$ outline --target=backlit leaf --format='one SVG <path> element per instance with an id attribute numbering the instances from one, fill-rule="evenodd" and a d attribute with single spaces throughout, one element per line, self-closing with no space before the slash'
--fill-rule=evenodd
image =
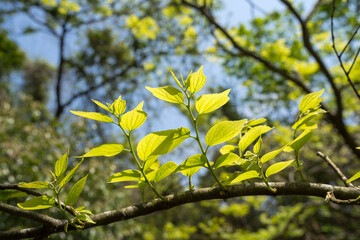
<path id="1" fill-rule="evenodd" d="M 32 210 L 45 209 L 56 206 L 55 205 L 55 201 L 54 198 L 49 196 L 43 195 L 44 196 L 39 196 L 28 200 L 22 203 L 18 203 L 17 206 L 23 209 L 28 210 Z"/>
<path id="2" fill-rule="evenodd" d="M 359 178 L 360 178 L 360 171 L 358 172 L 351 177 L 351 178 L 346 181 L 346 183 L 349 183 Z"/>
<path id="3" fill-rule="evenodd" d="M 68 165 L 68 160 L 69 148 L 66 153 L 57 160 L 55 166 L 55 175 L 58 177 L 63 174 L 66 170 Z"/>
<path id="4" fill-rule="evenodd" d="M 84 222 L 95 224 L 97 223 L 93 221 L 89 215 L 85 214 L 80 214 L 76 216 L 76 218 Z"/>
<path id="5" fill-rule="evenodd" d="M 92 99 L 93 102 L 100 107 L 109 112 L 111 112 L 109 108 L 102 103 L 96 100 Z"/>
<path id="6" fill-rule="evenodd" d="M 156 155 L 163 155 L 171 151 L 181 144 L 184 140 L 190 136 L 190 130 L 186 128 L 182 127 L 182 128 L 166 130 L 164 131 L 154 132 L 149 134 L 142 139 L 140 141 L 137 147 L 137 151 L 139 158 L 145 161 L 149 156 Z"/>
<path id="7" fill-rule="evenodd" d="M 305 143 L 307 143 L 311 138 L 313 134 L 313 132 L 307 129 L 303 132 L 289 145 L 292 149 L 297 150 L 301 149 Z"/>
<path id="8" fill-rule="evenodd" d="M 189 77 L 186 82 L 186 86 L 190 93 L 195 93 L 201 90 L 205 84 L 206 82 L 206 77 L 203 73 L 203 66 L 201 66 L 197 72 L 191 74 Z"/>
<path id="9" fill-rule="evenodd" d="M 214 125 L 207 133 L 205 137 L 205 141 L 208 146 L 213 146 L 230 140 L 240 134 L 241 131 L 243 127 L 247 120 L 243 119 L 244 120 L 234 121 L 226 121 L 220 122 Z"/>
<path id="10" fill-rule="evenodd" d="M 90 112 L 74 111 L 70 110 L 70 112 L 76 115 L 86 118 L 98 121 L 105 122 L 113 123 L 115 121 L 112 118 L 104 114 L 95 112 Z"/>
<path id="11" fill-rule="evenodd" d="M 240 165 L 245 162 L 245 160 L 240 158 L 237 154 L 232 153 L 228 153 L 219 157 L 216 161 L 214 167 L 215 169 L 218 168 L 226 166 L 239 165 Z"/>
<path id="12" fill-rule="evenodd" d="M 111 183 L 116 182 L 133 181 L 138 181 L 140 180 L 142 176 L 140 171 L 138 170 L 128 169 L 130 170 L 125 170 L 121 172 L 119 172 L 111 176 L 107 181 L 107 182 Z"/>
<path id="13" fill-rule="evenodd" d="M 262 144 L 262 140 L 261 136 L 260 136 L 256 144 L 254 145 L 253 150 L 254 154 L 258 154 L 260 152 Z"/>
<path id="14" fill-rule="evenodd" d="M 255 126 L 267 121 L 267 119 L 263 118 L 262 118 L 255 120 L 256 119 L 249 120 L 247 124 L 247 126 Z"/>
<path id="15" fill-rule="evenodd" d="M 205 167 L 206 159 L 206 157 L 202 154 L 198 154 L 192 156 L 187 159 L 180 165 L 178 167 L 175 171 L 177 172 L 181 172 L 184 175 L 189 177 L 196 173 L 201 167 Z"/>
<path id="16" fill-rule="evenodd" d="M 63 178 L 59 184 L 59 188 L 61 189 L 65 184 L 71 180 L 77 170 L 80 166 L 84 159 L 84 156 L 79 163 Z"/>
<path id="17" fill-rule="evenodd" d="M 41 181 L 36 181 L 34 182 L 27 183 L 23 182 L 21 182 L 17 185 L 20 187 L 28 188 L 41 189 L 46 189 L 50 187 L 50 183 L 49 182 Z"/>
<path id="18" fill-rule="evenodd" d="M 121 96 L 119 96 L 119 98 L 113 102 L 113 104 L 111 106 L 111 110 L 118 116 L 119 116 L 125 112 L 126 106 L 126 101 L 121 99 Z"/>
<path id="19" fill-rule="evenodd" d="M 74 184 L 74 185 L 70 190 L 66 198 L 65 203 L 67 205 L 71 205 L 75 204 L 75 203 L 80 195 L 84 187 L 87 177 L 87 175 L 84 177 Z"/>
<path id="20" fill-rule="evenodd" d="M 180 88 L 183 89 L 183 86 L 182 85 L 173 72 L 170 70 L 171 73 L 175 81 Z"/>
<path id="21" fill-rule="evenodd" d="M 162 87 L 156 88 L 146 87 L 146 89 L 150 91 L 156 97 L 162 100 L 172 103 L 183 103 L 184 98 L 184 94 L 179 90 L 176 88 L 169 86 L 164 86 L 166 87 Z"/>
<path id="22" fill-rule="evenodd" d="M 136 108 L 124 114 L 120 119 L 120 123 L 121 127 L 127 130 L 131 131 L 135 129 L 140 127 L 145 121 L 147 117 L 147 113 L 146 112 L 142 110 L 143 104 L 143 102 L 141 102 Z"/>
<path id="23" fill-rule="evenodd" d="M 158 169 L 155 175 L 154 180 L 155 183 L 159 182 L 159 181 L 168 176 L 172 174 L 178 166 L 176 163 L 172 162 L 167 162 Z"/>
<path id="24" fill-rule="evenodd" d="M 258 137 L 272 129 L 271 127 L 264 125 L 260 125 L 262 126 L 257 126 L 250 129 L 240 140 L 238 146 L 241 152 L 244 152 L 248 146 L 254 142 Z"/>
<path id="25" fill-rule="evenodd" d="M 215 94 L 205 94 L 199 97 L 196 101 L 195 105 L 197 110 L 199 114 L 203 114 L 211 112 L 221 107 L 229 101 L 229 99 L 228 95 L 230 91 L 230 89 L 227 90 L 221 93 Z"/>
<path id="26" fill-rule="evenodd" d="M 266 173 L 265 172 L 266 177 L 268 177 L 281 171 L 291 164 L 294 160 L 288 160 L 290 161 L 279 162 L 272 165 L 267 168 Z"/>
<path id="27" fill-rule="evenodd" d="M 226 154 L 230 152 L 234 152 L 237 148 L 236 146 L 232 145 L 226 145 L 222 147 L 221 146 L 220 152 L 222 155 Z"/>
<path id="28" fill-rule="evenodd" d="M 239 175 L 233 179 L 230 183 L 231 184 L 235 184 L 245 180 L 254 178 L 258 178 L 260 177 L 258 172 L 254 170 L 252 170 L 247 172 L 246 172 Z"/>
<path id="29" fill-rule="evenodd" d="M 300 102 L 299 106 L 299 110 L 303 113 L 304 113 L 309 110 L 312 109 L 316 108 L 321 102 L 321 101 L 325 99 L 326 98 L 320 98 L 324 91 L 324 89 L 321 89 L 323 90 L 317 92 L 306 94 L 308 95 L 304 96 Z"/>
<path id="30" fill-rule="evenodd" d="M 118 154 L 123 151 L 124 148 L 123 145 L 119 144 L 105 144 L 101 145 L 92 149 L 84 155 L 82 156 L 85 157 L 92 157 L 103 156 L 110 157 Z"/>
<path id="31" fill-rule="evenodd" d="M 263 163 L 264 163 L 276 157 L 279 153 L 283 151 L 284 147 L 283 148 L 275 150 L 271 152 L 265 154 L 261 157 L 260 161 Z"/>

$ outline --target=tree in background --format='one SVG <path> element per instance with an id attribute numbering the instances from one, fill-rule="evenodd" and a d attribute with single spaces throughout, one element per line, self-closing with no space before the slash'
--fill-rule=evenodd
<path id="1" fill-rule="evenodd" d="M 309 11 L 285 1 L 281 1 L 288 10 L 283 12 L 265 13 L 262 18 L 254 18 L 250 26 L 224 27 L 215 16 L 220 4 L 212 1 L 181 1 L 169 2 L 157 1 L 131 2 L 93 1 L 77 3 L 66 1 L 12 1 L 4 5 L 9 13 L 25 13 L 44 29 L 56 37 L 60 53 L 59 62 L 55 68 L 48 68 L 46 63 L 37 61 L 25 63 L 22 67 L 24 79 L 23 90 L 30 95 L 19 98 L 11 91 L 7 93 L 10 99 L 3 107 L 13 111 L 4 111 L 3 120 L 16 119 L 16 127 L 2 132 L 3 143 L 9 143 L 7 136 L 14 136 L 2 158 L 5 164 L 4 183 L 46 179 L 36 169 L 20 168 L 35 159 L 48 159 L 41 172 L 53 167 L 60 152 L 65 152 L 66 146 L 55 143 L 52 139 L 71 145 L 71 151 L 83 152 L 85 139 L 94 139 L 90 146 L 106 142 L 118 142 L 118 137 L 99 133 L 103 130 L 100 126 L 81 121 L 70 125 L 79 129 L 68 128 L 69 124 L 64 119 L 54 124 L 52 115 L 39 118 L 35 113 L 47 111 L 44 105 L 36 103 L 41 100 L 43 104 L 55 105 L 55 118 L 59 117 L 77 99 L 87 99 L 82 103 L 91 109 L 87 98 L 111 100 L 135 90 L 150 78 L 167 78 L 155 71 L 167 67 L 167 61 L 185 63 L 182 67 L 171 63 L 182 72 L 194 67 L 185 55 L 195 56 L 204 54 L 198 40 L 213 39 L 215 44 L 205 51 L 220 60 L 229 76 L 236 79 L 228 85 L 219 84 L 212 89 L 224 89 L 240 83 L 246 86 L 247 97 L 243 99 L 236 97 L 238 89 L 232 89 L 232 101 L 223 107 L 222 113 L 204 116 L 198 129 L 207 131 L 213 118 L 235 120 L 262 112 L 281 133 L 268 136 L 272 140 L 263 145 L 264 153 L 292 141 L 292 129 L 283 126 L 295 122 L 297 110 L 293 102 L 305 94 L 325 88 L 328 98 L 322 106 L 327 111 L 326 120 L 319 123 L 319 130 L 302 152 L 303 167 L 307 180 L 316 182 L 333 183 L 335 178 L 331 169 L 325 167 L 326 163 L 315 155 L 316 151 L 325 151 L 350 176 L 359 164 L 352 160 L 358 158 L 357 142 L 357 110 L 356 97 L 338 63 L 331 47 L 330 23 L 332 11 L 331 1 L 318 1 Z M 299 197 L 273 198 L 258 198 L 250 197 L 215 203 L 211 202 L 184 206 L 184 210 L 175 209 L 161 215 L 139 220 L 130 220 L 123 225 L 111 225 L 95 232 L 91 230 L 79 232 L 86 238 L 110 234 L 113 238 L 218 239 L 235 239 L 240 236 L 257 239 L 300 238 L 357 238 L 356 225 L 358 214 L 356 207 L 348 209 Z M 132 164 L 127 154 L 121 152 L 121 162 L 109 160 L 104 164 L 97 159 L 90 159 L 81 171 L 92 173 L 86 184 L 87 201 L 92 203 L 87 207 L 96 212 L 119 208 L 119 202 L 126 206 L 141 200 L 136 194 L 113 185 L 105 187 L 98 184 L 116 171 Z M 345 45 L 358 25 L 357 13 L 358 5 L 356 1 L 336 2 L 334 21 L 337 46 Z M 358 36 L 354 35 L 354 40 L 343 56 L 344 67 L 349 67 L 356 55 Z M 167 193 L 179 192 L 183 188 L 178 179 L 172 179 L 159 191 Z M 16 152 L 23 154 L 11 159 L 19 159 L 15 165 L 9 157 L 10 150 L 19 146 L 28 146 Z M 200 179 L 199 186 L 211 186 L 213 182 L 209 172 Z M 53 86 L 56 100 L 49 104 L 46 89 L 47 84 Z M 350 74 L 356 88 L 358 84 L 358 60 Z M 275 180 L 300 180 L 298 175 L 276 175 Z M 79 50 L 71 48 L 72 38 L 80 38 Z M 218 174 L 234 173 L 238 167 L 230 167 L 225 170 L 219 169 Z M 5 229 L 18 224 L 18 218 L 14 222 L 6 221 Z M 44 149 L 53 151 L 58 156 L 46 157 Z M 22 101 L 30 104 L 35 99 L 35 108 L 24 106 Z M 41 118 L 49 128 L 39 127 L 38 122 Z M 21 129 L 29 121 L 30 128 L 24 137 L 25 128 Z M 15 60 L 15 54 L 8 54 L 10 60 Z M 44 142 L 44 135 L 50 133 L 50 138 Z M 31 176 L 28 171 L 34 171 L 36 177 Z M 278 160 L 289 160 L 285 155 Z M 43 84 L 37 85 L 30 84 L 38 81 Z M 27 28 L 27 33 L 37 29 Z M 95 133 L 92 128 L 101 129 Z M 252 4 L 255 10 L 260 8 Z M 340 226 L 338 222 L 347 223 Z M 28 113 L 20 108 L 25 107 Z"/>

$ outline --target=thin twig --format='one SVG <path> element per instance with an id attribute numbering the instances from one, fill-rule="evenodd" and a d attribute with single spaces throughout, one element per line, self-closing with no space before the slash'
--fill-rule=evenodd
<path id="1" fill-rule="evenodd" d="M 356 61 L 360 51 L 360 46 L 359 48 L 351 65 L 351 66 L 348 71 L 345 68 L 343 62 L 341 58 L 343 54 L 354 38 L 360 28 L 360 23 L 358 26 L 347 43 L 339 55 L 337 48 L 336 47 L 334 31 L 334 15 L 336 6 L 335 5 L 335 0 L 333 0 L 331 18 L 331 32 L 332 42 L 332 46 L 337 57 L 341 67 L 346 76 L 347 79 L 358 99 L 360 99 L 360 95 L 351 79 L 349 75 Z"/>
<path id="2" fill-rule="evenodd" d="M 347 187 L 353 187 L 355 186 L 351 183 L 347 183 L 348 179 L 341 171 L 336 165 L 329 157 L 322 153 L 323 152 L 318 151 L 317 154 L 319 156 L 328 163 L 328 164 L 335 172 L 340 178 Z"/>
<path id="3" fill-rule="evenodd" d="M 338 199 L 336 198 L 334 193 L 333 191 L 329 191 L 326 196 L 325 201 L 330 201 L 337 204 L 342 205 L 356 205 L 360 204 L 360 196 L 354 199 L 348 199 L 344 200 Z"/>

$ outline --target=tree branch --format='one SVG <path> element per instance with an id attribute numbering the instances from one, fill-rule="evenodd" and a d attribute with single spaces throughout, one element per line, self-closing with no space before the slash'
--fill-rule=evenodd
<path id="1" fill-rule="evenodd" d="M 256 183 L 246 186 L 246 184 L 227 186 L 225 191 L 218 187 L 210 188 L 203 188 L 166 196 L 167 202 L 158 198 L 153 201 L 123 208 L 121 209 L 109 211 L 93 215 L 92 218 L 97 224 L 87 224 L 83 227 L 86 229 L 109 224 L 130 219 L 168 209 L 185 204 L 207 200 L 216 199 L 224 199 L 245 196 L 265 195 L 276 196 L 286 195 L 307 196 L 313 196 L 325 199 L 329 192 L 333 192 L 337 197 L 336 199 L 328 199 L 336 203 L 343 204 L 347 201 L 348 204 L 359 204 L 359 201 L 348 201 L 350 199 L 356 199 L 360 194 L 360 188 L 334 186 L 326 184 L 298 182 L 286 183 L 284 182 L 268 183 L 273 188 L 277 189 L 276 193 L 271 192 L 268 188 L 265 183 Z M 57 225 L 50 229 L 45 227 L 41 228 L 38 227 L 21 230 L 15 230 L 0 232 L 0 239 L 14 239 L 36 237 L 44 231 L 50 234 L 64 231 L 64 226 L 67 222 L 62 220 L 60 225 Z M 75 230 L 71 225 L 68 231 Z"/>
<path id="2" fill-rule="evenodd" d="M 330 158 L 322 153 L 323 152 L 318 151 L 317 154 L 319 156 L 328 163 L 328 164 L 336 173 L 347 187 L 353 187 L 355 186 L 351 183 L 347 183 L 348 179 L 335 164 Z"/>

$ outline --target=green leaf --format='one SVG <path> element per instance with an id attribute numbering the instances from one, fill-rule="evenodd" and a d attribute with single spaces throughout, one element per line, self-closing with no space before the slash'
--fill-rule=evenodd
<path id="1" fill-rule="evenodd" d="M 313 134 L 313 132 L 307 129 L 298 136 L 289 146 L 293 149 L 297 151 L 301 149 L 305 143 L 307 143 L 311 138 Z"/>
<path id="2" fill-rule="evenodd" d="M 75 217 L 76 218 L 82 221 L 89 223 L 95 224 L 97 223 L 93 221 L 89 215 L 85 214 L 80 214 Z"/>
<path id="3" fill-rule="evenodd" d="M 17 185 L 20 187 L 29 188 L 42 189 L 46 189 L 50 187 L 50 183 L 49 182 L 41 181 L 36 181 L 34 182 L 27 183 L 23 182 L 21 182 Z"/>
<path id="4" fill-rule="evenodd" d="M 148 159 L 148 157 L 156 155 L 163 155 L 171 151 L 181 144 L 184 140 L 190 136 L 190 130 L 186 128 L 182 127 L 182 128 L 166 130 L 164 131 L 154 132 L 147 135 L 142 139 L 140 141 L 137 147 L 137 151 L 139 158 L 144 161 Z"/>
<path id="5" fill-rule="evenodd" d="M 278 149 L 271 152 L 265 154 L 261 157 L 260 161 L 263 163 L 264 163 L 276 157 L 279 153 L 283 151 L 284 147 L 279 149 Z"/>
<path id="6" fill-rule="evenodd" d="M 83 157 L 92 157 L 103 156 L 110 157 L 118 154 L 123 151 L 124 148 L 123 145 L 119 144 L 104 144 L 90 150 L 90 151 L 83 155 Z"/>
<path id="7" fill-rule="evenodd" d="M 205 167 L 206 159 L 206 157 L 202 154 L 198 154 L 190 157 L 186 160 L 180 165 L 178 167 L 175 171 L 176 172 L 180 172 L 184 175 L 190 177 L 198 171 L 201 167 Z"/>
<path id="8" fill-rule="evenodd" d="M 56 206 L 55 205 L 55 201 L 54 198 L 49 196 L 43 195 L 44 196 L 39 196 L 28 200 L 22 203 L 18 203 L 17 206 L 23 209 L 28 210 L 32 210 L 45 209 Z"/>
<path id="9" fill-rule="evenodd" d="M 154 178 L 154 182 L 156 183 L 163 179 L 164 178 L 172 174 L 178 166 L 176 163 L 170 161 L 161 166 L 157 171 Z"/>
<path id="10" fill-rule="evenodd" d="M 271 130 L 272 128 L 268 126 L 264 125 L 260 125 L 262 126 L 257 126 L 250 129 L 240 140 L 238 146 L 241 152 L 244 152 L 248 146 L 254 142 L 259 136 Z"/>
<path id="11" fill-rule="evenodd" d="M 70 112 L 76 115 L 86 118 L 98 121 L 105 122 L 113 123 L 115 121 L 112 118 L 104 114 L 95 112 L 90 112 L 74 111 L 70 110 Z"/>
<path id="12" fill-rule="evenodd" d="M 128 169 L 130 170 L 125 170 L 121 172 L 119 172 L 111 176 L 107 181 L 107 182 L 111 183 L 116 182 L 133 181 L 140 181 L 140 180 L 142 176 L 140 171 L 138 170 Z"/>
<path id="13" fill-rule="evenodd" d="M 236 146 L 232 145 L 223 145 L 225 146 L 221 147 L 220 152 L 222 155 L 232 152 L 234 152 L 237 148 Z"/>
<path id="14" fill-rule="evenodd" d="M 149 169 L 151 169 L 155 170 L 158 169 L 158 168 L 160 164 L 157 158 L 158 158 L 157 154 L 156 156 L 151 156 L 147 158 L 147 159 L 144 163 L 143 167 L 143 171 L 145 172 Z M 154 169 L 154 166 L 152 165 L 157 165 L 157 168 Z"/>
<path id="15" fill-rule="evenodd" d="M 21 197 L 25 197 L 28 196 L 27 193 L 22 192 L 15 190 L 8 189 L 4 190 L 0 190 L 0 200 L 1 202 L 5 202 L 9 199 Z"/>
<path id="16" fill-rule="evenodd" d="M 304 96 L 300 102 L 299 106 L 299 110 L 303 113 L 304 113 L 309 110 L 318 107 L 322 100 L 326 99 L 324 98 L 320 98 L 320 97 L 324 91 L 324 89 L 321 89 L 323 90 L 317 92 L 306 94 L 308 95 Z"/>
<path id="17" fill-rule="evenodd" d="M 67 205 L 71 205 L 75 204 L 75 203 L 80 195 L 84 187 L 87 177 L 87 175 L 81 179 L 77 182 L 76 182 L 69 192 L 66 198 L 65 203 Z"/>
<path id="18" fill-rule="evenodd" d="M 58 177 L 62 175 L 66 170 L 68 165 L 68 159 L 69 151 L 69 147 L 67 151 L 67 152 L 56 161 L 55 168 L 55 175 Z"/>
<path id="19" fill-rule="evenodd" d="M 106 106 L 102 103 L 96 100 L 92 99 L 93 102 L 100 107 L 109 112 L 111 112 L 111 110 Z"/>
<path id="20" fill-rule="evenodd" d="M 244 120 L 234 121 L 225 121 L 215 124 L 207 133 L 205 137 L 205 141 L 208 146 L 213 146 L 230 140 L 240 134 L 241 131 L 243 127 L 247 120 L 243 119 Z"/>
<path id="21" fill-rule="evenodd" d="M 61 189 L 65 184 L 71 180 L 77 170 L 80 166 L 84 159 L 84 156 L 79 163 L 63 178 L 59 184 L 59 188 Z"/>
<path id="22" fill-rule="evenodd" d="M 358 172 L 351 177 L 351 178 L 346 181 L 346 183 L 349 183 L 359 178 L 360 178 L 360 171 Z"/>
<path id="23" fill-rule="evenodd" d="M 206 77 L 203 73 L 203 66 L 201 66 L 197 72 L 190 74 L 190 75 L 186 82 L 186 86 L 190 93 L 195 93 L 201 90 L 205 84 L 206 82 Z"/>
<path id="24" fill-rule="evenodd" d="M 169 86 L 164 86 L 166 87 L 162 87 L 156 88 L 146 87 L 146 89 L 150 91 L 154 96 L 162 100 L 172 103 L 179 103 L 179 104 L 183 103 L 184 98 L 184 94 L 179 90 L 176 88 Z"/>
<path id="25" fill-rule="evenodd" d="M 208 94 L 202 95 L 196 100 L 195 107 L 199 114 L 203 114 L 212 112 L 221 107 L 229 101 L 229 99 L 228 95 L 231 89 L 229 89 L 221 93 L 215 94 Z"/>
<path id="26" fill-rule="evenodd" d="M 145 121 L 147 117 L 147 113 L 146 112 L 142 110 L 143 104 L 143 102 L 141 102 L 136 108 L 124 114 L 120 119 L 120 123 L 121 127 L 129 131 L 131 131 L 135 129 L 140 127 Z"/>
<path id="27" fill-rule="evenodd" d="M 118 116 L 119 116 L 125 112 L 126 108 L 126 101 L 121 99 L 121 96 L 119 96 L 118 99 L 113 102 L 111 106 L 111 110 Z"/>
<path id="28" fill-rule="evenodd" d="M 268 177 L 281 171 L 290 165 L 294 160 L 288 160 L 290 161 L 280 162 L 276 163 L 268 167 L 265 174 L 266 176 L 267 177 Z"/>
<path id="29" fill-rule="evenodd" d="M 230 182 L 230 184 L 235 184 L 245 180 L 254 178 L 258 178 L 260 177 L 258 172 L 254 170 L 253 170 L 246 172 L 239 175 Z"/>
<path id="30" fill-rule="evenodd" d="M 171 73 L 175 81 L 180 88 L 183 89 L 183 87 L 179 80 L 177 79 L 174 73 L 170 70 Z"/>
<path id="31" fill-rule="evenodd" d="M 249 127 L 255 126 L 267 121 L 267 119 L 263 118 L 262 118 L 255 120 L 256 119 L 249 120 L 247 124 L 247 126 L 251 126 Z"/>
<path id="32" fill-rule="evenodd" d="M 258 154 L 260 151 L 262 144 L 262 140 L 261 136 L 260 136 L 256 144 L 254 145 L 253 150 L 254 154 Z"/>
<path id="33" fill-rule="evenodd" d="M 216 161 L 214 167 L 215 169 L 226 166 L 239 165 L 240 165 L 245 162 L 245 160 L 240 158 L 237 154 L 232 153 L 228 153 L 219 157 Z"/>

